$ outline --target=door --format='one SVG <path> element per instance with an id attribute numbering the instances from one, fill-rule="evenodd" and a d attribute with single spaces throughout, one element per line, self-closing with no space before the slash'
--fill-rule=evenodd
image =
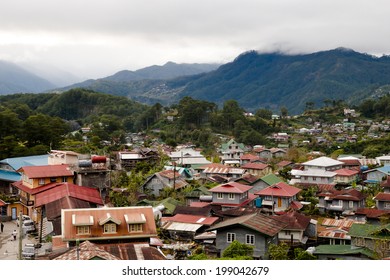
<path id="1" fill-rule="evenodd" d="M 11 218 L 12 220 L 16 220 L 17 216 L 17 208 L 16 207 L 12 207 L 11 210 Z"/>
<path id="2" fill-rule="evenodd" d="M 278 201 L 278 207 L 279 209 L 282 205 L 282 200 L 279 196 Z"/>

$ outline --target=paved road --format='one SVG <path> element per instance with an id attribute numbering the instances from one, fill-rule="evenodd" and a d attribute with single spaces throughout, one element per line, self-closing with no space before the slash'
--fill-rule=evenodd
<path id="1" fill-rule="evenodd" d="M 8 222 L 3 222 L 4 226 L 3 233 L 0 233 L 0 260 L 19 260 L 19 227 L 17 227 L 16 221 L 10 221 Z M 38 244 L 37 238 L 28 234 L 22 235 L 22 246 L 28 243 Z M 44 242 L 44 246 L 40 249 L 36 251 L 37 255 L 45 254 L 45 250 L 52 245 Z M 17 237 L 15 241 L 13 238 L 12 233 L 15 228 L 17 231 Z"/>

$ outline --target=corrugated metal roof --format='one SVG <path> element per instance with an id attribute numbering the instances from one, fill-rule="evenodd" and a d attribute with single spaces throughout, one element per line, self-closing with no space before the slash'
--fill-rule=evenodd
<path id="1" fill-rule="evenodd" d="M 71 171 L 68 165 L 64 164 L 62 165 L 53 165 L 31 166 L 25 166 L 17 170 L 19 172 L 23 172 L 28 177 L 31 179 L 36 178 L 46 178 L 64 176 L 73 176 L 73 171 Z"/>
<path id="2" fill-rule="evenodd" d="M 162 221 L 168 221 L 184 223 L 191 223 L 205 225 L 211 225 L 218 221 L 218 217 L 211 217 L 195 215 L 181 214 L 176 214 L 175 216 L 171 217 L 164 217 L 163 216 Z"/>
<path id="3" fill-rule="evenodd" d="M 49 156 L 50 155 L 46 154 L 45 155 L 41 155 L 33 156 L 22 157 L 8 158 L 0 161 L 1 163 L 5 163 L 11 166 L 15 171 L 24 166 L 35 166 L 48 165 L 48 160 Z"/>
<path id="4" fill-rule="evenodd" d="M 21 179 L 21 175 L 19 173 L 10 171 L 0 170 L 0 180 L 4 181 L 13 182 L 19 181 Z"/>
<path id="5" fill-rule="evenodd" d="M 301 191 L 301 189 L 291 186 L 284 182 L 279 182 L 255 193 L 256 195 L 263 196 L 285 197 L 292 197 L 294 196 Z"/>
<path id="6" fill-rule="evenodd" d="M 230 183 L 223 184 L 210 189 L 210 192 L 227 193 L 243 193 L 248 191 L 254 187 L 242 184 L 235 182 L 228 182 Z"/>
<path id="7" fill-rule="evenodd" d="M 275 219 L 271 216 L 267 216 L 262 214 L 251 214 L 249 215 L 243 216 L 226 220 L 215 225 L 211 227 L 208 231 L 214 230 L 222 228 L 240 225 L 251 229 L 259 232 L 266 235 L 270 236 L 274 236 L 277 234 L 289 224 Z"/>
<path id="8" fill-rule="evenodd" d="M 160 227 L 166 230 L 177 231 L 191 232 L 195 232 L 204 225 L 200 224 L 186 223 L 178 222 L 174 222 L 170 221 Z"/>

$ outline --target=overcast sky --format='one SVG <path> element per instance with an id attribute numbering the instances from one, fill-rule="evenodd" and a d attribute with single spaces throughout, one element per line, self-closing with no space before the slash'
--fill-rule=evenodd
<path id="1" fill-rule="evenodd" d="M 0 59 L 18 63 L 32 63 L 40 65 L 51 65 L 84 78 L 100 78 L 124 69 L 133 70 L 152 65 L 161 65 L 169 61 L 181 63 L 227 63 L 244 51 L 257 50 L 261 52 L 278 51 L 289 53 L 308 53 L 336 48 L 340 46 L 375 55 L 390 54 L 390 1 L 386 0 L 202 0 L 13 0 L 7 1 L 1 0 L 0 13 Z"/>

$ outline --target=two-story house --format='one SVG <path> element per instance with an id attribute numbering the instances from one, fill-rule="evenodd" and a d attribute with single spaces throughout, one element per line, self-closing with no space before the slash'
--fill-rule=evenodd
<path id="1" fill-rule="evenodd" d="M 253 246 L 253 258 L 258 259 L 267 259 L 268 255 L 268 249 L 270 244 L 278 244 L 278 233 L 289 225 L 282 221 L 277 220 L 273 216 L 269 216 L 262 214 L 255 213 L 225 220 L 216 224 L 208 229 L 207 231 L 216 231 L 216 247 L 219 252 L 220 257 L 225 250 L 232 242 L 236 240 L 240 243 Z"/>
<path id="2" fill-rule="evenodd" d="M 318 194 L 319 200 L 318 207 L 322 213 L 326 212 L 330 212 L 334 213 L 338 215 L 345 214 L 351 214 L 355 211 L 360 208 L 365 208 L 365 200 L 367 196 L 355 189 L 348 189 L 340 190 L 330 189 L 322 192 Z"/>
<path id="3" fill-rule="evenodd" d="M 73 183 L 74 179 L 74 174 L 67 165 L 45 165 L 43 166 L 24 166 L 17 170 L 21 175 L 22 179 L 12 184 L 19 192 L 20 197 L 20 201 L 23 206 L 23 213 L 32 217 L 35 201 L 35 196 L 39 193 L 48 190 L 48 189 L 56 187 L 58 183 Z"/>
<path id="4" fill-rule="evenodd" d="M 240 157 L 244 154 L 245 150 L 245 147 L 243 143 L 239 143 L 234 140 L 235 139 L 230 139 L 227 143 L 223 143 L 221 146 L 219 151 L 221 155 L 221 160 L 222 164 L 224 164 L 232 166 L 239 166 L 240 164 Z"/>
<path id="5" fill-rule="evenodd" d="M 259 177 L 265 176 L 266 175 L 272 173 L 272 169 L 270 165 L 266 164 L 258 163 L 248 163 L 241 166 L 242 169 L 246 170 L 246 172 L 252 175 Z"/>
<path id="6" fill-rule="evenodd" d="M 363 224 L 356 224 L 356 223 L 351 226 L 349 233 L 351 237 L 351 246 L 357 248 L 364 248 L 370 250 L 373 259 L 382 259 L 390 257 L 390 224 L 381 225 Z"/>
<path id="7" fill-rule="evenodd" d="M 377 184 L 382 182 L 383 181 L 387 180 L 388 176 L 390 173 L 390 165 L 385 165 L 385 166 L 373 169 L 368 170 L 363 172 L 366 176 L 365 184 Z"/>
<path id="8" fill-rule="evenodd" d="M 252 188 L 253 187 L 235 182 L 231 182 L 219 185 L 209 190 L 212 194 L 212 200 L 211 205 L 219 205 L 223 208 L 241 207 L 247 205 L 251 203 L 255 197 L 254 195 L 249 193 Z"/>
<path id="9" fill-rule="evenodd" d="M 254 193 L 258 197 L 256 200 L 256 207 L 261 208 L 267 209 L 271 212 L 277 212 L 284 211 L 290 207 L 292 202 L 297 200 L 297 194 L 302 190 L 284 182 L 280 182 Z"/>
<path id="10" fill-rule="evenodd" d="M 154 216 L 153 208 L 149 206 L 140 206 L 138 207 L 111 207 L 95 208 L 73 209 L 62 209 L 61 220 L 61 235 L 53 236 L 53 251 L 56 246 L 60 247 L 66 244 L 67 247 L 75 247 L 77 241 L 83 241 L 88 240 L 92 242 L 103 244 L 117 242 L 115 243 L 138 242 L 149 243 L 151 238 L 157 238 L 157 233 Z"/>
<path id="11" fill-rule="evenodd" d="M 378 193 L 373 199 L 376 201 L 376 205 L 377 209 L 382 210 L 389 210 L 390 212 L 390 178 L 389 176 L 385 182 L 384 180 L 381 184 L 382 189 L 383 187 L 383 191 Z"/>
<path id="12" fill-rule="evenodd" d="M 357 182 L 358 178 L 359 171 L 345 168 L 344 168 L 333 171 L 336 173 L 334 180 L 335 183 L 341 185 L 345 185 L 347 186 L 353 184 L 351 183 Z"/>
<path id="13" fill-rule="evenodd" d="M 158 197 L 163 189 L 170 189 L 177 190 L 183 188 L 189 184 L 181 177 L 181 176 L 177 171 L 169 170 L 165 170 L 151 175 L 141 187 L 144 192 Z"/>

